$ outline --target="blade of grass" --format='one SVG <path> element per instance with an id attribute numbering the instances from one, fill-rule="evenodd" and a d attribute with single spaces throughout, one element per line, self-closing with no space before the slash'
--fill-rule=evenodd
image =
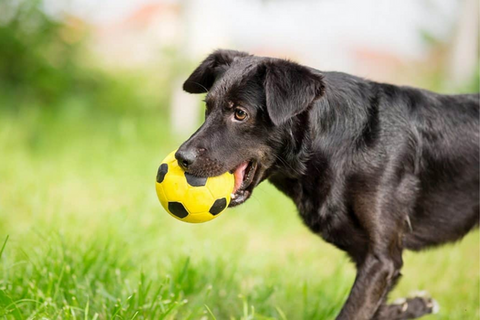
<path id="1" fill-rule="evenodd" d="M 276 306 L 275 308 L 277 312 L 282 320 L 287 320 L 287 319 L 284 312 L 279 308 L 281 307 Z"/>
<path id="2" fill-rule="evenodd" d="M 9 235 L 7 235 L 1 249 L 0 250 L 0 259 L 1 259 L 3 252 L 6 246 L 7 242 L 9 238 Z"/>
<path id="3" fill-rule="evenodd" d="M 85 309 L 84 319 L 87 320 L 88 320 L 89 310 L 89 299 L 88 297 Z"/>
<path id="4" fill-rule="evenodd" d="M 204 304 L 206 305 L 204 305 L 208 312 L 212 318 L 214 320 L 216 320 L 216 318 L 212 311 L 211 310 L 208 306 L 209 305 Z"/>

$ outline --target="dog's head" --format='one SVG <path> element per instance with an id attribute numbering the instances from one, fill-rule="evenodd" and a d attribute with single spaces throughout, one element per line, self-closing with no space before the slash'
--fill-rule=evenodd
<path id="1" fill-rule="evenodd" d="M 285 146 L 295 138 L 292 126 L 298 116 L 305 113 L 315 100 L 322 96 L 324 88 L 321 75 L 295 63 L 279 59 L 257 57 L 241 52 L 226 50 L 218 50 L 207 57 L 197 68 L 184 83 L 183 89 L 190 93 L 206 93 L 205 102 L 206 106 L 204 123 L 187 141 L 183 143 L 175 155 L 180 165 L 188 172 L 194 175 L 206 177 L 219 175 L 229 171 L 234 173 L 235 179 L 234 193 L 230 206 L 235 206 L 247 200 L 255 187 L 269 175 L 277 162 L 288 166 L 282 154 L 286 148 L 295 149 L 295 145 Z"/>

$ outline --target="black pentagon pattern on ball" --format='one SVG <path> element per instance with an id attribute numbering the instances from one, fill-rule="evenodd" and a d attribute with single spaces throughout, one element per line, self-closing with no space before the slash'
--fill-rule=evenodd
<path id="1" fill-rule="evenodd" d="M 158 170 L 156 180 L 159 183 L 163 182 L 164 179 L 166 174 L 168 171 L 168 164 L 164 163 L 162 164 L 161 164 Z"/>
<path id="2" fill-rule="evenodd" d="M 216 215 L 223 211 L 225 208 L 227 204 L 226 198 L 220 198 L 222 199 L 217 199 L 212 206 L 209 211 L 212 215 Z"/>
<path id="3" fill-rule="evenodd" d="M 185 218 L 188 214 L 188 212 L 182 204 L 178 202 L 169 202 L 168 204 L 168 208 L 171 213 L 180 218 Z"/>
<path id="4" fill-rule="evenodd" d="M 190 185 L 194 187 L 206 186 L 207 178 L 198 177 L 185 172 L 185 176 L 188 183 Z"/>

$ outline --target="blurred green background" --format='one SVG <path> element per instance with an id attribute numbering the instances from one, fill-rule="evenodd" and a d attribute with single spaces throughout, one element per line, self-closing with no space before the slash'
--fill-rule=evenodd
<path id="1" fill-rule="evenodd" d="M 48 2 L 3 0 L 0 4 L 0 317 L 6 319 L 332 319 L 340 309 L 353 282 L 355 271 L 345 255 L 309 232 L 301 223 L 291 202 L 267 183 L 262 184 L 247 203 L 206 224 L 190 225 L 172 219 L 161 208 L 154 191 L 154 179 L 159 162 L 193 130 L 178 130 L 175 103 L 179 84 L 202 58 L 188 56 L 182 46 L 174 43 L 159 46 L 149 63 L 125 67 L 107 61 L 116 51 L 99 54 L 91 42 L 105 32 L 75 16 L 48 12 Z M 479 234 L 477 230 L 458 243 L 420 253 L 406 253 L 403 279 L 390 298 L 404 297 L 414 290 L 427 290 L 441 305 L 440 313 L 424 319 L 475 319 L 480 317 Z M 428 53 L 411 65 L 364 49 L 359 56 L 391 72 L 369 74 L 375 78 L 451 93 L 479 91 L 478 50 L 475 57 L 475 73 L 453 77 L 449 68 L 455 37 L 439 38 L 427 30 L 418 29 L 417 35 Z M 192 118 L 198 126 L 202 112 L 200 97 L 193 97 L 194 107 L 179 117 Z M 168 2 L 170 12 L 183 11 L 191 2 Z M 140 14 L 140 21 L 154 10 L 152 5 L 146 5 L 134 14 Z M 127 56 L 117 56 L 118 61 L 129 61 Z M 243 49 L 239 40 L 232 47 Z M 261 48 L 253 52 L 269 52 Z"/>

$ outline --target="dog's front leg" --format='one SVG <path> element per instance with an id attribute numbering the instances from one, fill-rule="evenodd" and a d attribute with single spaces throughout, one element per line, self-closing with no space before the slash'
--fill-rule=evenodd
<path id="1" fill-rule="evenodd" d="M 364 240 L 352 242 L 346 250 L 355 261 L 357 268 L 357 275 L 349 296 L 337 319 L 342 320 L 369 320 L 375 318 L 383 320 L 383 314 L 377 313 L 381 305 L 385 304 L 388 293 L 395 285 L 401 276 L 400 271 L 403 265 L 402 253 L 403 249 L 403 239 L 406 228 L 406 215 L 410 210 L 409 205 L 414 202 L 414 194 L 409 191 L 414 189 L 416 182 L 415 177 L 405 175 L 401 183 L 396 188 L 392 188 L 391 180 L 385 177 L 383 179 L 385 183 L 381 185 L 369 184 L 356 189 L 356 193 L 353 199 L 353 213 L 356 217 L 358 232 Z M 396 172 L 391 169 L 385 172 Z M 397 179 L 394 175 L 392 179 Z"/>
<path id="2" fill-rule="evenodd" d="M 381 252 L 373 252 L 367 254 L 363 263 L 359 266 L 356 278 L 352 289 L 346 303 L 337 318 L 339 320 L 368 320 L 372 318 L 379 307 L 383 302 L 388 292 L 393 286 L 400 274 L 401 262 L 401 256 L 396 259 L 389 257 L 389 255 Z"/>

